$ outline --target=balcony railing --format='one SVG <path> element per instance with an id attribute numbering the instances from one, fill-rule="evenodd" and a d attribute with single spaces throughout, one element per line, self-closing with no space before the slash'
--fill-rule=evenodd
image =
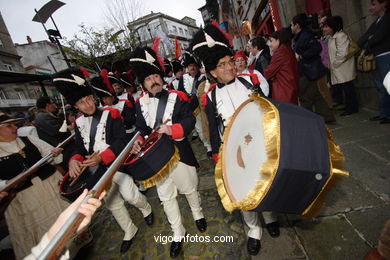
<path id="1" fill-rule="evenodd" d="M 35 106 L 36 102 L 36 99 L 0 99 L 0 108 L 19 107 L 26 107 Z"/>

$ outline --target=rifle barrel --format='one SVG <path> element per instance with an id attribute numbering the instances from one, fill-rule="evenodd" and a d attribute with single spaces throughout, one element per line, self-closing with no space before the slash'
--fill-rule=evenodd
<path id="1" fill-rule="evenodd" d="M 79 206 L 72 214 L 61 228 L 42 252 L 37 259 L 39 260 L 52 259 L 57 259 L 62 252 L 70 236 L 76 231 L 78 226 L 81 222 L 84 216 L 81 215 L 78 211 Z M 87 203 L 88 199 L 93 197 L 97 198 L 122 164 L 128 155 L 131 149 L 137 138 L 141 134 L 138 131 L 122 151 L 119 155 L 109 167 L 101 178 L 89 192 L 82 202 L 82 204 Z"/>

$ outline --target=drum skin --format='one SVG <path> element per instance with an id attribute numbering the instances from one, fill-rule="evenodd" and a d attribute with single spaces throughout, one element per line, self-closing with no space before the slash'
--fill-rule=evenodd
<path id="1" fill-rule="evenodd" d="M 216 180 L 219 194 L 226 210 L 231 211 L 235 209 L 258 211 L 269 211 L 293 214 L 302 214 L 311 207 L 330 180 L 333 174 L 332 160 L 328 145 L 330 141 L 323 118 L 305 109 L 292 104 L 267 99 L 252 95 L 251 98 L 242 104 L 235 112 L 225 130 L 218 163 L 216 167 Z M 341 161 L 343 160 L 341 152 L 337 151 Z M 348 176 L 348 172 L 343 172 L 343 176 Z"/>
<path id="2" fill-rule="evenodd" d="M 85 189 L 91 190 L 94 186 L 104 174 L 107 169 L 104 165 L 100 165 L 95 172 L 90 172 L 88 167 L 71 187 L 70 184 L 73 180 L 70 176 L 68 172 L 63 178 L 60 185 L 60 194 L 67 200 L 71 202 L 75 201 L 83 191 Z"/>
<path id="3" fill-rule="evenodd" d="M 152 177 L 162 169 L 171 159 L 175 152 L 175 148 L 172 140 L 166 135 L 162 135 L 159 139 L 150 146 L 147 150 L 143 152 L 143 155 L 132 160 L 130 162 L 126 160 L 124 168 L 125 168 L 126 172 L 130 173 L 135 180 L 141 181 L 146 180 Z"/>

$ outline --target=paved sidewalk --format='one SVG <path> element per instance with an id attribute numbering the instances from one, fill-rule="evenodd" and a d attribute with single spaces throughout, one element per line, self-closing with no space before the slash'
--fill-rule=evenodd
<path id="1" fill-rule="evenodd" d="M 208 222 L 207 232 L 202 234 L 197 230 L 184 195 L 178 196 L 185 228 L 190 235 L 217 236 L 233 236 L 234 242 L 216 243 L 199 243 L 191 242 L 185 243 L 181 254 L 177 259 L 299 259 L 309 259 L 314 260 L 325 259 L 340 260 L 361 259 L 368 250 L 377 244 L 381 230 L 385 222 L 390 216 L 390 125 L 381 125 L 376 122 L 371 122 L 367 119 L 375 114 L 364 110 L 357 114 L 337 119 L 337 124 L 329 127 L 336 141 L 340 146 L 346 158 L 346 169 L 350 171 L 350 177 L 343 181 L 327 198 L 327 205 L 314 220 L 304 220 L 297 216 L 280 214 L 281 236 L 272 239 L 264 229 L 261 252 L 255 257 L 250 257 L 246 251 L 246 228 L 238 211 L 230 214 L 223 209 L 216 191 L 213 172 L 214 163 L 206 157 L 206 152 L 199 140 L 193 141 L 193 147 L 201 167 L 198 172 L 200 181 L 199 187 L 205 216 Z M 94 218 L 91 228 L 94 235 L 94 242 L 79 254 L 77 259 L 169 259 L 169 243 L 165 244 L 155 242 L 154 236 L 171 234 L 170 228 L 157 196 L 156 188 L 148 190 L 147 196 L 155 214 L 155 223 L 151 228 L 146 225 L 140 212 L 131 206 L 127 206 L 131 215 L 139 230 L 129 251 L 123 255 L 119 255 L 119 248 L 123 237 L 123 233 L 108 210 L 103 208 Z"/>

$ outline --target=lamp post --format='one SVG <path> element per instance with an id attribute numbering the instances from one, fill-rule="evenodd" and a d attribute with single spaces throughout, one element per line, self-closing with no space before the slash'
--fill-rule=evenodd
<path id="1" fill-rule="evenodd" d="M 51 15 L 58 9 L 64 5 L 66 4 L 62 2 L 57 0 L 52 0 L 47 3 L 38 11 L 34 9 L 36 13 L 32 20 L 32 21 L 41 23 L 51 42 L 56 43 L 59 48 L 60 52 L 61 52 L 68 67 L 72 67 L 71 66 L 59 40 L 59 39 L 63 39 L 54 20 Z M 50 18 L 56 29 L 47 29 L 45 25 L 45 24 L 49 18 Z"/>

